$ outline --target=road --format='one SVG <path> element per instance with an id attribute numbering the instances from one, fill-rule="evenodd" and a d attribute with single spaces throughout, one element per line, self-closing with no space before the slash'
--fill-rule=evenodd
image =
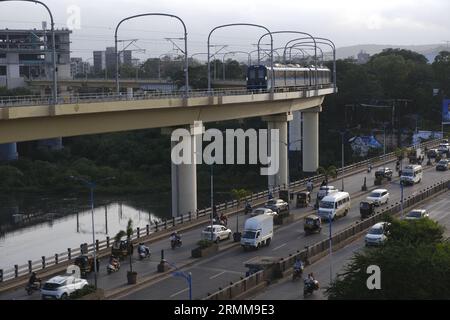
<path id="1" fill-rule="evenodd" d="M 256 300 L 303 300 L 303 281 L 292 282 L 291 277 L 287 277 L 274 284 L 250 298 Z M 420 207 L 428 210 L 431 219 L 446 227 L 446 236 L 450 236 L 450 213 L 448 209 L 450 205 L 450 200 L 448 192 L 445 193 L 422 204 Z M 330 282 L 330 260 L 328 256 L 305 268 L 304 274 L 306 275 L 312 271 L 322 287 L 311 296 L 306 297 L 307 300 L 316 300 L 327 299 L 325 292 Z M 364 235 L 356 240 L 332 254 L 332 266 L 333 278 L 344 271 L 345 267 L 350 261 L 355 252 L 365 250 L 364 241 Z"/>
<path id="2" fill-rule="evenodd" d="M 274 238 L 270 246 L 257 251 L 244 253 L 239 246 L 233 244 L 231 239 L 220 243 L 221 252 L 210 258 L 198 260 L 191 258 L 191 250 L 195 248 L 203 226 L 182 233 L 183 246 L 174 250 L 170 249 L 169 239 L 155 242 L 150 245 L 152 253 L 151 258 L 141 261 L 133 258 L 133 270 L 138 272 L 139 278 L 157 275 L 157 266 L 160 261 L 160 251 L 164 250 L 166 260 L 178 266 L 182 266 L 189 263 L 193 266 L 182 269 L 183 271 L 192 272 L 194 298 L 202 298 L 207 294 L 227 285 L 231 281 L 235 281 L 245 274 L 244 262 L 254 257 L 260 255 L 283 257 L 297 250 L 302 250 L 304 246 L 312 244 L 328 237 L 328 228 L 323 228 L 322 233 L 305 237 L 303 231 L 303 221 L 299 220 L 295 222 L 276 229 Z M 148 286 L 130 294 L 125 299 L 188 299 L 187 285 L 185 279 L 168 276 L 155 281 Z M 334 233 L 345 228 L 359 220 L 359 201 L 366 196 L 360 192 L 364 178 L 367 178 L 367 186 L 373 190 L 374 172 L 369 174 L 365 172 L 353 175 L 345 179 L 345 190 L 352 194 L 352 209 L 346 217 L 333 222 L 332 228 Z M 98 286 L 106 290 L 110 290 L 126 286 L 126 272 L 129 268 L 129 261 L 123 261 L 121 270 L 110 275 L 106 273 L 106 259 L 102 259 L 100 263 L 100 271 L 98 275 Z M 403 189 L 405 197 L 417 191 L 442 179 L 450 177 L 450 172 L 436 172 L 433 168 L 429 168 L 424 175 L 424 179 L 420 184 Z M 22 287 L 18 289 L 1 294 L 0 299 L 40 299 L 40 295 L 36 293 L 30 297 L 26 295 Z M 400 199 L 400 188 L 396 177 L 388 186 L 392 201 Z M 235 216 L 229 218 L 228 224 L 232 231 L 236 231 L 236 222 L 241 232 L 246 215 L 240 214 L 237 221 Z M 290 210 L 296 216 L 302 216 L 311 211 L 312 207 L 307 208 Z M 340 187 L 340 180 L 333 183 L 336 187 Z M 87 279 L 92 282 L 93 277 L 92 273 Z M 203 278 L 208 281 L 198 281 Z"/>

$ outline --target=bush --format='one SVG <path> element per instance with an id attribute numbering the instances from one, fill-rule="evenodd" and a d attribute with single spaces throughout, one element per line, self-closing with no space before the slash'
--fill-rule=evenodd
<path id="1" fill-rule="evenodd" d="M 199 241 L 198 240 L 197 245 L 202 249 L 204 249 L 209 247 L 214 244 L 214 242 L 210 240 L 204 239 Z"/>
<path id="2" fill-rule="evenodd" d="M 96 290 L 94 285 L 86 285 L 81 289 L 74 291 L 71 295 L 70 293 L 69 299 L 78 299 L 82 297 L 95 292 Z"/>

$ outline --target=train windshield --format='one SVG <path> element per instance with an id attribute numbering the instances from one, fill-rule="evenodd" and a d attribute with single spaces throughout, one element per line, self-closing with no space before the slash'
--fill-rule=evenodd
<path id="1" fill-rule="evenodd" d="M 250 69 L 249 72 L 249 79 L 255 79 L 256 77 L 256 70 L 254 69 Z"/>

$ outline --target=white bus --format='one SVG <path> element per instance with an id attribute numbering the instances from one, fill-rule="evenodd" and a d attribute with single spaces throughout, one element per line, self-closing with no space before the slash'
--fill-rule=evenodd
<path id="1" fill-rule="evenodd" d="M 349 193 L 345 192 L 337 192 L 324 197 L 320 202 L 318 212 L 319 217 L 323 220 L 328 220 L 330 215 L 332 220 L 334 220 L 336 216 L 346 216 L 350 209 L 351 204 L 350 197 Z"/>
<path id="2" fill-rule="evenodd" d="M 407 165 L 402 171 L 400 179 L 400 182 L 405 185 L 409 184 L 412 185 L 416 183 L 420 183 L 422 179 L 423 175 L 423 170 L 422 166 L 418 165 Z"/>

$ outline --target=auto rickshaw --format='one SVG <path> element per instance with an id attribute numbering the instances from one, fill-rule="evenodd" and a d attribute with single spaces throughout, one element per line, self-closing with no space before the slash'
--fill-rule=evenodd
<path id="1" fill-rule="evenodd" d="M 86 275 L 94 270 L 94 258 L 92 254 L 84 254 L 80 256 L 79 256 L 74 260 L 74 264 L 80 268 L 81 276 L 85 277 Z"/>
<path id="2" fill-rule="evenodd" d="M 375 205 L 373 202 L 363 201 L 361 202 L 360 203 L 360 211 L 361 219 L 364 219 L 373 214 L 374 214 L 375 210 Z"/>
<path id="3" fill-rule="evenodd" d="M 130 244 L 128 240 L 122 240 L 118 241 L 115 241 L 112 246 L 112 249 L 111 254 L 116 257 L 117 257 L 121 260 L 122 260 L 129 254 L 131 254 L 131 249 Z"/>
<path id="4" fill-rule="evenodd" d="M 308 206 L 311 200 L 311 196 L 309 191 L 304 191 L 306 192 L 301 192 L 297 194 L 297 208 L 303 208 Z"/>
<path id="5" fill-rule="evenodd" d="M 320 233 L 322 228 L 321 225 L 321 220 L 319 216 L 313 214 L 306 216 L 304 219 L 304 230 L 306 235 L 316 232 Z"/>

